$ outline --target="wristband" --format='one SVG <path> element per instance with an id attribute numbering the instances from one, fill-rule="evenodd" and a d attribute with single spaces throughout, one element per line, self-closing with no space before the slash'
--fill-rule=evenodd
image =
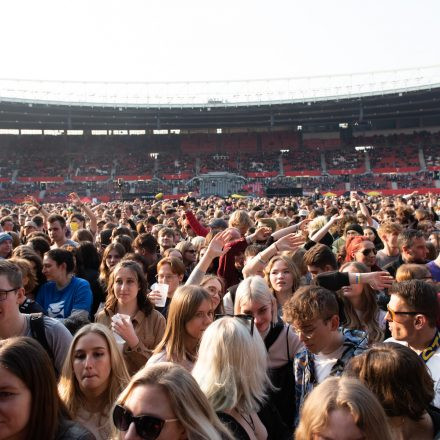
<path id="1" fill-rule="evenodd" d="M 259 253 L 258 252 L 257 257 L 258 262 L 259 262 L 264 265 L 265 265 L 268 263 L 266 262 L 261 258 L 261 254 Z"/>
<path id="2" fill-rule="evenodd" d="M 360 273 L 356 273 L 355 276 L 355 284 L 361 284 L 361 275 Z"/>

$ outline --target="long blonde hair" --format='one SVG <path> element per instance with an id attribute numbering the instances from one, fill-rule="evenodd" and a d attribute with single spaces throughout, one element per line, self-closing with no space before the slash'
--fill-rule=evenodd
<path id="1" fill-rule="evenodd" d="M 118 398 L 116 403 L 123 405 L 137 386 L 158 386 L 165 392 L 170 401 L 171 407 L 175 415 L 185 430 L 188 440 L 233 440 L 233 437 L 219 419 L 193 377 L 181 366 L 166 362 L 147 366 L 135 374 L 128 385 Z"/>
<path id="2" fill-rule="evenodd" d="M 265 400 L 267 391 L 271 389 L 272 385 L 267 374 L 267 352 L 262 339 L 257 330 L 252 335 L 248 328 L 243 324 L 239 318 L 224 317 L 213 322 L 205 331 L 200 345 L 198 359 L 192 373 L 213 407 L 215 411 L 221 411 L 235 409 L 246 413 L 250 413 L 259 409 L 261 403 Z"/>
<path id="3" fill-rule="evenodd" d="M 378 320 L 379 309 L 373 289 L 368 285 L 363 285 L 362 296 L 365 307 L 365 312 L 361 319 L 355 310 L 351 302 L 339 290 L 338 295 L 341 299 L 344 305 L 344 311 L 346 318 L 345 328 L 352 329 L 365 330 L 368 335 L 369 344 L 371 344 L 384 341 L 384 332 L 379 325 Z M 340 269 L 341 271 L 350 267 L 354 267 L 357 273 L 365 273 L 370 272 L 366 265 L 362 263 L 353 261 L 343 264 Z"/>
<path id="4" fill-rule="evenodd" d="M 340 409 L 346 410 L 352 415 L 354 422 L 364 434 L 364 438 L 371 440 L 393 440 L 384 410 L 375 396 L 368 388 L 359 381 L 355 379 L 344 377 L 329 377 L 316 387 L 309 395 L 306 399 L 301 413 L 301 417 L 299 425 L 295 433 L 295 440 L 311 440 L 324 429 L 328 423 L 332 411 Z"/>
<path id="5" fill-rule="evenodd" d="M 126 386 L 130 379 L 123 357 L 116 343 L 112 332 L 102 324 L 92 323 L 83 327 L 75 334 L 67 354 L 63 367 L 58 387 L 59 393 L 61 398 L 74 418 L 80 408 L 86 406 L 86 399 L 80 388 L 73 369 L 73 364 L 75 349 L 80 338 L 93 332 L 106 340 L 109 352 L 111 365 L 111 371 L 109 379 L 109 383 L 102 397 L 103 404 L 102 409 L 102 416 L 108 416 L 108 412 L 121 390 Z"/>
<path id="6" fill-rule="evenodd" d="M 195 361 L 194 356 L 187 350 L 186 343 L 186 323 L 193 318 L 201 304 L 205 300 L 211 302 L 211 296 L 203 287 L 192 285 L 178 287 L 175 292 L 169 306 L 167 321 L 164 336 L 157 346 L 154 351 L 155 355 L 165 350 L 166 354 L 166 360 L 174 362 L 180 362 L 184 360 Z"/>

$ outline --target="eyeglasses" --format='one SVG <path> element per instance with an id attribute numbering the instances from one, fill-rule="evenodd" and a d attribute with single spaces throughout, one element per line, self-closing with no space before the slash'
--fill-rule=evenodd
<path id="1" fill-rule="evenodd" d="M 8 293 L 13 292 L 19 289 L 19 287 L 18 287 L 7 290 L 0 290 L 0 302 L 6 300 Z"/>
<path id="2" fill-rule="evenodd" d="M 186 252 L 194 254 L 196 253 L 196 250 L 192 249 L 193 250 L 187 250 Z"/>
<path id="3" fill-rule="evenodd" d="M 305 340 L 310 340 L 313 336 L 315 332 L 317 329 L 316 327 L 310 330 L 305 331 L 302 329 L 298 327 L 296 327 L 292 325 L 292 327 L 299 337 L 300 333 L 301 334 Z M 328 317 L 324 319 L 323 320 L 324 324 L 326 324 L 331 318 L 332 317 Z"/>
<path id="4" fill-rule="evenodd" d="M 371 252 L 372 253 L 375 255 L 377 254 L 377 250 L 374 248 L 368 248 L 370 249 L 365 249 L 361 251 L 364 256 L 368 256 Z"/>
<path id="5" fill-rule="evenodd" d="M 116 428 L 120 431 L 126 432 L 132 423 L 134 423 L 137 435 L 146 440 L 154 440 L 158 438 L 165 424 L 166 423 L 179 421 L 177 418 L 171 419 L 162 419 L 148 415 L 138 416 L 133 416 L 132 412 L 120 405 L 116 405 L 113 412 L 113 421 Z"/>
<path id="6" fill-rule="evenodd" d="M 254 332 L 254 318 L 252 315 L 240 314 L 235 315 L 225 314 L 218 314 L 216 315 L 215 316 L 215 320 L 220 319 L 226 317 L 231 317 L 236 318 L 241 320 L 243 324 L 247 327 L 250 332 L 252 336 Z"/>
<path id="7" fill-rule="evenodd" d="M 392 321 L 396 321 L 395 320 L 396 315 L 415 315 L 420 314 L 420 312 L 402 311 L 395 311 L 392 309 L 387 305 L 387 310 L 390 316 L 390 320 Z"/>

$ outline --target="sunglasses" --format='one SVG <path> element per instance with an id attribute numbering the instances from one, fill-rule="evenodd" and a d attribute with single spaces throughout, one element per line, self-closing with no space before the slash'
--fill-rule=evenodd
<path id="1" fill-rule="evenodd" d="M 377 250 L 375 248 L 371 248 L 369 249 L 365 249 L 361 251 L 364 256 L 368 256 L 371 252 L 372 253 L 375 255 L 377 254 Z"/>
<path id="2" fill-rule="evenodd" d="M 216 315 L 215 316 L 215 320 L 220 319 L 224 317 L 231 317 L 236 318 L 241 320 L 243 324 L 247 327 L 250 332 L 252 336 L 254 332 L 254 317 L 251 315 L 239 314 L 235 315 L 225 314 L 218 314 Z"/>
<path id="3" fill-rule="evenodd" d="M 387 305 L 387 310 L 390 316 L 390 320 L 393 321 L 395 321 L 396 315 L 415 315 L 420 314 L 420 312 L 402 311 L 395 311 L 388 306 Z"/>
<path id="4" fill-rule="evenodd" d="M 137 435 L 145 440 L 154 440 L 158 438 L 165 424 L 166 423 L 179 421 L 176 419 L 165 419 L 165 420 L 155 417 L 147 415 L 139 416 L 133 416 L 132 412 L 120 405 L 116 405 L 113 412 L 113 423 L 118 430 L 123 432 L 127 431 L 132 423 L 134 423 Z"/>

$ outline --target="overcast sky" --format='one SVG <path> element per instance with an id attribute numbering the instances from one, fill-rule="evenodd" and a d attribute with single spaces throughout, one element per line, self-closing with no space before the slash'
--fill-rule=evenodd
<path id="1" fill-rule="evenodd" d="M 372 71 L 440 64 L 440 1 L 389 0 L 345 1 L 316 0 L 298 1 L 223 0 L 218 2 L 193 0 L 34 0 L 28 1 L 6 0 L 0 2 L 1 78 L 42 79 L 96 81 L 157 81 L 246 79 L 287 77 Z"/>

